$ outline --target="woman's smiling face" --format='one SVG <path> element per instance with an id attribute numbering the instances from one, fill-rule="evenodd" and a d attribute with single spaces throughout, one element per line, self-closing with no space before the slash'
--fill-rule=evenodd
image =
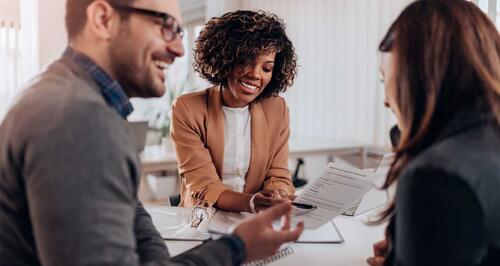
<path id="1" fill-rule="evenodd" d="M 269 53 L 257 56 L 253 64 L 247 67 L 235 66 L 228 77 L 227 82 L 228 86 L 224 90 L 223 94 L 224 104 L 229 107 L 243 107 L 249 104 L 257 98 L 264 90 L 270 81 L 272 77 L 276 52 L 273 51 Z"/>

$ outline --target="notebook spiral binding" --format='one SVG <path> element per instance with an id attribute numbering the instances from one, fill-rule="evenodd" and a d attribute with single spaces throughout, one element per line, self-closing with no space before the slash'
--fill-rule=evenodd
<path id="1" fill-rule="evenodd" d="M 281 249 L 275 254 L 267 258 L 260 260 L 252 261 L 241 265 L 244 266 L 261 266 L 269 264 L 277 260 L 281 259 L 294 253 L 294 251 L 292 247 L 288 247 Z"/>

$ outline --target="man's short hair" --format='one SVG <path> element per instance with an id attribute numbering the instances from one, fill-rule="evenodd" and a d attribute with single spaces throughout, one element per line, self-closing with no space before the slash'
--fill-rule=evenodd
<path id="1" fill-rule="evenodd" d="M 68 38 L 71 39 L 78 35 L 83 29 L 87 19 L 86 16 L 86 10 L 89 5 L 96 0 L 67 0 L 66 5 L 66 13 L 65 22 L 68 35 Z M 136 0 L 107 0 L 107 2 L 119 4 L 131 4 Z"/>

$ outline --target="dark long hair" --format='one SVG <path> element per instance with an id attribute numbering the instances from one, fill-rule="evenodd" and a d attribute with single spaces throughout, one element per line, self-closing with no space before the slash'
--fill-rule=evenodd
<path id="1" fill-rule="evenodd" d="M 396 182 L 409 162 L 433 143 L 452 117 L 465 108 L 483 106 L 493 113 L 500 125 L 500 38 L 497 29 L 483 12 L 472 3 L 461 0 L 420 0 L 409 5 L 394 22 L 379 46 L 380 51 L 393 53 L 395 71 L 396 103 L 400 111 L 405 128 L 402 133 L 398 145 L 395 149 L 396 155 L 383 188 L 387 189 Z M 396 204 L 392 202 L 380 216 L 378 222 L 385 221 L 393 216 Z"/>

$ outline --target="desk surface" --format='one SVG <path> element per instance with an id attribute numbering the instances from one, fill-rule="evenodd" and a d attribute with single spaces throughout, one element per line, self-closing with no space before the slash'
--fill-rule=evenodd
<path id="1" fill-rule="evenodd" d="M 369 226 L 363 222 L 375 212 L 370 213 L 356 217 L 352 217 L 340 216 L 333 219 L 346 242 L 339 244 L 305 244 L 293 243 L 294 254 L 276 261 L 269 265 L 312 265 L 316 266 L 327 265 L 340 265 L 344 266 L 357 265 L 367 265 L 365 261 L 367 257 L 372 256 L 372 244 L 382 239 L 384 234 L 385 225 Z M 175 256 L 200 244 L 202 242 L 192 241 L 165 241 L 171 256 Z"/>
<path id="2" fill-rule="evenodd" d="M 161 145 L 148 145 L 140 155 L 141 162 L 143 167 L 143 172 L 149 173 L 171 168 L 176 168 L 177 164 L 175 152 L 168 150 L 165 146 Z"/>
<path id="3" fill-rule="evenodd" d="M 359 152 L 365 145 L 361 143 L 349 140 L 324 139 L 320 138 L 290 138 L 289 143 L 289 152 L 290 156 L 295 156 L 318 155 L 330 155 L 333 153 L 344 153 L 342 152 L 352 153 Z"/>

